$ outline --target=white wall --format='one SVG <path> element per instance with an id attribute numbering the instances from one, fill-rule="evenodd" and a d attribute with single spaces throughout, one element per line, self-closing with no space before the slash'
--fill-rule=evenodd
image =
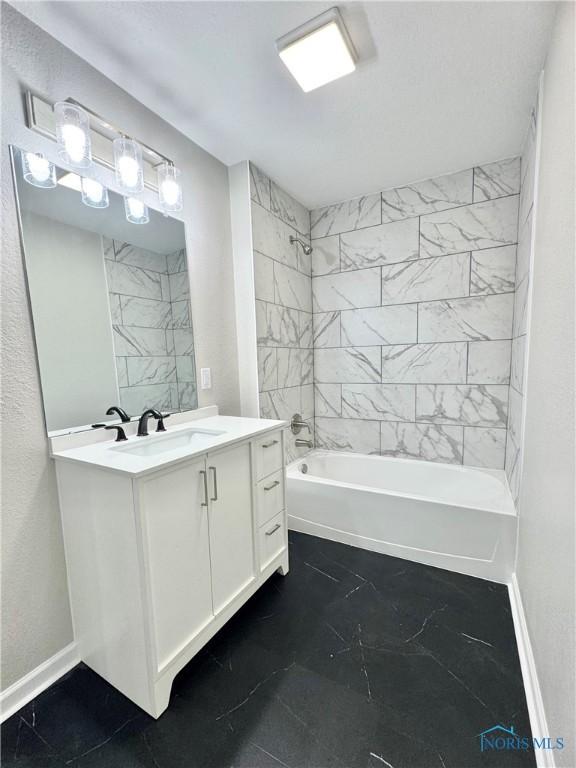
<path id="1" fill-rule="evenodd" d="M 41 148 L 56 161 L 54 145 L 25 128 L 22 89 L 32 88 L 54 101 L 73 97 L 169 157 L 183 170 L 186 226 L 197 365 L 212 367 L 213 390 L 199 392 L 199 406 L 217 403 L 223 413 L 233 414 L 239 411 L 238 372 L 235 329 L 233 277 L 227 171 L 226 167 L 4 3 L 2 7 L 2 314 L 2 415 L 3 462 L 2 537 L 3 593 L 2 618 L 2 684 L 5 688 L 72 641 L 72 636 L 54 469 L 48 457 L 35 352 L 25 285 L 8 151 L 10 142 L 28 149 Z M 113 174 L 102 170 L 100 177 L 113 189 Z"/>
<path id="2" fill-rule="evenodd" d="M 575 539 L 574 468 L 574 195 L 574 4 L 560 3 L 545 70 L 543 88 L 541 155 L 537 195 L 532 306 L 528 358 L 524 460 L 519 503 L 520 526 L 517 574 L 545 707 L 550 736 L 565 736 L 570 746 L 555 755 L 557 765 L 572 768 L 576 763 L 574 747 L 574 682 L 576 678 L 574 625 Z"/>

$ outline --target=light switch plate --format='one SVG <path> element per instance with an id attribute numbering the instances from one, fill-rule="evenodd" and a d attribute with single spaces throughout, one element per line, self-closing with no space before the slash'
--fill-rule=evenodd
<path id="1" fill-rule="evenodd" d="M 201 368 L 200 372 L 201 378 L 201 389 L 205 390 L 207 389 L 211 389 L 211 368 Z"/>

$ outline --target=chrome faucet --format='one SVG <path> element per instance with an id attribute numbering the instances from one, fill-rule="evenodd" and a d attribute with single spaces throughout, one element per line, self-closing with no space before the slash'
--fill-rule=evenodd
<path id="1" fill-rule="evenodd" d="M 313 447 L 313 440 L 297 439 L 295 441 L 295 446 L 298 447 L 306 447 L 312 449 Z"/>

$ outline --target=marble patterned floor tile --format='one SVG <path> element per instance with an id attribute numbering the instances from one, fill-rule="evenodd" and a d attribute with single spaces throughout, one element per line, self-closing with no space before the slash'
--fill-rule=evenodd
<path id="1" fill-rule="evenodd" d="M 167 264 L 167 270 L 168 274 L 187 271 L 188 267 L 187 262 L 187 255 L 185 249 L 181 249 L 166 256 Z"/>
<path id="2" fill-rule="evenodd" d="M 175 273 L 169 275 L 169 282 L 170 298 L 172 302 L 184 300 L 189 300 L 190 295 L 189 280 L 188 271 Z"/>
<path id="3" fill-rule="evenodd" d="M 274 303 L 274 260 L 254 250 L 253 255 L 254 265 L 255 298 L 269 302 Z"/>
<path id="4" fill-rule="evenodd" d="M 172 328 L 187 328 L 191 327 L 190 303 L 188 300 L 171 302 L 172 314 Z"/>
<path id="5" fill-rule="evenodd" d="M 315 435 L 317 447 L 329 450 L 344 451 L 378 455 L 380 451 L 380 422 L 376 421 L 341 418 L 334 418 L 316 417 L 315 422 L 316 431 Z"/>
<path id="6" fill-rule="evenodd" d="M 260 253 L 295 269 L 298 269 L 298 256 L 296 247 L 290 243 L 290 236 L 295 234 L 293 229 L 269 211 L 257 204 L 252 204 L 252 227 L 253 249 Z"/>
<path id="7" fill-rule="evenodd" d="M 513 292 L 515 287 L 516 253 L 516 245 L 488 249 L 472 252 L 471 257 L 470 295 L 475 295 Z"/>
<path id="8" fill-rule="evenodd" d="M 271 197 L 271 181 L 257 166 L 250 162 L 249 165 L 251 199 L 258 203 L 266 209 L 270 211 Z"/>
<path id="9" fill-rule="evenodd" d="M 504 469 L 506 438 L 506 429 L 501 429 L 481 427 L 464 427 L 464 465 L 497 469 Z"/>
<path id="10" fill-rule="evenodd" d="M 390 421 L 415 421 L 415 389 L 413 385 L 405 384 L 342 384 L 342 417 L 348 418 Z"/>
<path id="11" fill-rule="evenodd" d="M 116 262 L 105 260 L 109 291 L 113 293 L 152 299 L 162 299 L 162 275 L 156 272 Z"/>
<path id="12" fill-rule="evenodd" d="M 279 305 L 309 312 L 312 312 L 312 295 L 311 278 L 298 271 L 285 266 L 279 263 L 274 263 L 274 302 Z"/>
<path id="13" fill-rule="evenodd" d="M 462 253 L 391 265 L 382 267 L 382 305 L 465 297 L 469 295 L 470 275 L 470 253 Z"/>
<path id="14" fill-rule="evenodd" d="M 278 351 L 275 347 L 259 347 L 257 349 L 259 391 L 261 392 L 278 388 Z"/>
<path id="15" fill-rule="evenodd" d="M 328 417 L 340 417 L 342 414 L 342 384 L 327 384 L 315 383 L 314 390 L 315 418 L 323 416 Z"/>
<path id="16" fill-rule="evenodd" d="M 518 195 L 474 204 L 438 213 L 428 214 L 420 218 L 420 255 L 436 256 L 501 246 L 516 243 L 518 238 Z"/>
<path id="17" fill-rule="evenodd" d="M 128 243 L 121 243 L 115 240 L 114 244 L 116 259 L 117 262 L 161 273 L 167 273 L 167 264 L 166 255 L 158 253 L 138 247 Z"/>
<path id="18" fill-rule="evenodd" d="M 463 426 L 439 426 L 426 424 L 381 422 L 381 455 L 386 456 L 409 459 L 419 459 L 428 461 L 461 464 L 463 453 Z"/>
<path id="19" fill-rule="evenodd" d="M 401 187 L 386 190 L 382 192 L 382 222 L 397 220 L 443 210 L 472 203 L 472 169 L 430 179 Z"/>
<path id="20" fill-rule="evenodd" d="M 301 319 L 298 311 L 256 300 L 257 346 L 296 347 L 301 346 L 302 331 L 301 326 Z"/>
<path id="21" fill-rule="evenodd" d="M 356 309 L 362 307 L 372 307 L 380 304 L 381 292 L 381 277 L 379 268 L 373 268 L 344 273 L 336 273 L 312 278 L 313 308 L 314 312 L 322 312 L 345 309 Z"/>
<path id="22" fill-rule="evenodd" d="M 154 357 L 131 357 L 127 358 L 127 364 L 129 387 L 136 386 L 174 382 L 176 381 L 176 364 L 174 356 Z"/>
<path id="23" fill-rule="evenodd" d="M 418 219 L 410 219 L 357 230 L 340 235 L 340 258 L 342 270 L 355 270 L 418 259 L 419 255 L 419 224 Z"/>
<path id="24" fill-rule="evenodd" d="M 422 342 L 508 339 L 512 337 L 512 323 L 514 294 L 496 294 L 487 296 L 420 303 L 418 307 L 418 341 Z"/>
<path id="25" fill-rule="evenodd" d="M 173 329 L 175 354 L 180 356 L 183 355 L 194 355 L 194 341 L 192 329 Z"/>
<path id="26" fill-rule="evenodd" d="M 372 194 L 317 209 L 311 211 L 311 237 L 314 239 L 375 225 L 381 224 L 381 194 Z"/>
<path id="27" fill-rule="evenodd" d="M 474 168 L 474 202 L 498 198 L 520 193 L 520 157 L 513 157 Z"/>
<path id="28" fill-rule="evenodd" d="M 127 326 L 135 326 L 145 328 L 169 328 L 172 324 L 172 308 L 170 302 L 163 301 L 152 299 L 147 299 L 131 296 L 120 296 L 120 303 L 122 314 L 122 325 Z"/>
<path id="29" fill-rule="evenodd" d="M 404 343 L 412 343 L 417 341 L 417 327 L 418 320 L 417 305 L 413 304 L 350 310 L 341 313 L 341 337 L 343 346 L 361 346 L 379 344 L 384 345 Z"/>
<path id="30" fill-rule="evenodd" d="M 121 326 L 113 326 L 113 342 L 116 355 L 129 357 L 134 356 L 160 356 L 168 354 L 166 336 L 166 332 L 162 329 L 144 328 Z"/>
<path id="31" fill-rule="evenodd" d="M 468 349 L 467 383 L 484 384 L 509 384 L 510 380 L 511 356 L 511 341 L 507 340 L 491 341 L 469 342 Z"/>
<path id="32" fill-rule="evenodd" d="M 314 348 L 324 347 L 338 347 L 342 346 L 341 339 L 340 317 L 341 313 L 337 312 L 315 313 L 313 318 Z"/>
<path id="33" fill-rule="evenodd" d="M 279 187 L 273 180 L 271 183 L 271 192 L 270 211 L 295 229 L 302 235 L 309 236 L 310 232 L 310 215 L 308 210 L 300 203 Z"/>
<path id="34" fill-rule="evenodd" d="M 512 341 L 511 364 L 510 385 L 515 388 L 517 392 L 524 393 L 524 378 L 525 354 L 526 336 L 521 336 L 513 339 Z"/>
<path id="35" fill-rule="evenodd" d="M 313 383 L 313 349 L 277 348 L 278 372 L 278 387 L 280 388 L 305 385 Z"/>
<path id="36" fill-rule="evenodd" d="M 446 342 L 448 343 L 396 345 L 382 346 L 382 382 L 421 383 L 446 383 L 451 384 L 466 383 L 466 366 L 468 350 L 466 342 Z"/>
<path id="37" fill-rule="evenodd" d="M 334 235 L 317 239 L 312 243 L 313 251 L 311 256 L 312 262 L 312 274 L 315 276 L 327 274 L 340 271 L 340 239 L 338 235 Z"/>
<path id="38" fill-rule="evenodd" d="M 314 356 L 314 377 L 316 382 L 323 383 L 377 383 L 381 381 L 381 355 L 379 347 L 364 347 L 358 348 L 349 347 L 334 349 L 316 349 Z"/>
<path id="39" fill-rule="evenodd" d="M 189 382 L 196 383 L 195 363 L 193 355 L 175 356 L 176 366 L 176 370 L 178 383 L 185 383 Z"/>
<path id="40" fill-rule="evenodd" d="M 121 406 L 130 416 L 139 416 L 145 409 L 152 408 L 159 410 L 169 410 L 172 406 L 172 402 L 170 384 L 164 383 L 145 386 L 128 387 L 119 389 L 120 401 Z"/>
<path id="41" fill-rule="evenodd" d="M 440 424 L 455 424 L 471 426 L 506 427 L 508 412 L 508 387 L 500 385 L 417 385 L 416 402 L 416 421 L 420 422 Z"/>

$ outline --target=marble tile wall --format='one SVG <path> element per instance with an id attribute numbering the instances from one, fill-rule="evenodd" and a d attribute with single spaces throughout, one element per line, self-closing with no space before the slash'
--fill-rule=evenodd
<path id="1" fill-rule="evenodd" d="M 108 284 L 110 308 L 121 406 L 132 416 L 138 415 L 148 407 L 166 411 L 197 408 L 196 376 L 186 252 L 182 250 L 166 255 L 139 248 L 130 244 L 103 238 L 103 247 Z"/>
<path id="2" fill-rule="evenodd" d="M 289 243 L 290 235 L 297 236 L 306 242 L 310 241 L 310 218 L 308 210 L 279 187 L 255 166 L 250 163 L 251 208 L 255 286 L 260 416 L 288 420 L 298 412 L 310 426 L 310 435 L 303 429 L 298 437 L 314 440 L 313 350 L 311 257 L 304 254 L 301 246 Z M 308 448 L 296 448 L 294 435 L 287 430 L 287 460 L 291 461 L 307 452 Z"/>
<path id="3" fill-rule="evenodd" d="M 504 469 L 505 462 L 508 416 L 515 406 L 509 398 L 513 336 L 519 337 L 522 322 L 518 296 L 516 260 L 520 182 L 520 158 L 512 158 L 311 211 L 315 426 L 317 447 Z M 262 311 L 262 323 L 270 346 L 276 343 L 280 319 Z M 269 200 L 266 186 L 254 179 L 254 188 Z M 518 341 L 513 358 L 520 360 L 521 345 Z M 272 363 L 261 361 L 266 374 Z M 295 309 L 308 312 L 308 302 Z"/>

